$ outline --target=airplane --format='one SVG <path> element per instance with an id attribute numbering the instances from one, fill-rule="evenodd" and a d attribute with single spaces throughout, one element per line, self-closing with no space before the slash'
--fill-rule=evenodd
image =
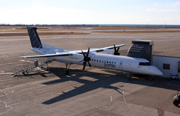
<path id="1" fill-rule="evenodd" d="M 88 50 L 75 50 L 58 48 L 42 43 L 38 35 L 37 31 L 37 27 L 27 27 L 28 32 L 32 48 L 30 49 L 33 51 L 41 55 L 27 56 L 21 56 L 21 58 L 41 58 L 46 57 L 52 60 L 61 61 L 59 62 L 64 63 L 66 64 L 66 68 L 65 73 L 67 76 L 69 73 L 69 69 L 72 63 L 73 64 L 78 64 L 83 65 L 83 71 L 87 65 L 95 67 L 111 69 L 118 70 L 132 74 L 142 74 L 154 76 L 162 76 L 162 72 L 156 67 L 153 65 L 147 60 L 142 58 L 138 58 L 125 56 L 120 56 L 120 55 L 119 51 L 120 47 L 126 46 L 123 44 L 117 45 L 101 48 L 97 48 L 92 49 L 88 48 Z M 102 53 L 98 53 L 103 51 L 107 52 L 107 54 Z M 114 49 L 114 51 L 112 50 L 110 49 Z"/>

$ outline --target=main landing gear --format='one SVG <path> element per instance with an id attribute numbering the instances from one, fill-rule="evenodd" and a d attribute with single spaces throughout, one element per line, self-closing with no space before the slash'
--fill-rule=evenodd
<path id="1" fill-rule="evenodd" d="M 151 76 L 150 75 L 148 79 L 151 81 L 155 80 L 154 79 L 152 75 Z"/>
<path id="2" fill-rule="evenodd" d="M 66 74 L 64 75 L 69 75 L 70 73 L 69 69 L 71 65 L 72 64 L 66 64 L 66 68 L 64 73 Z"/>

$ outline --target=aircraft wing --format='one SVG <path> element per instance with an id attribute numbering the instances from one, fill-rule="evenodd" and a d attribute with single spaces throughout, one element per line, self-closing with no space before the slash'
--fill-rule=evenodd
<path id="1" fill-rule="evenodd" d="M 107 47 L 96 49 L 91 50 L 97 52 L 105 51 L 110 49 L 114 49 L 114 47 L 115 46 L 108 46 L 110 47 Z M 116 45 L 115 47 L 122 47 L 126 45 L 124 44 L 119 44 L 121 45 Z"/>
<path id="2" fill-rule="evenodd" d="M 72 56 L 74 54 L 81 54 L 82 52 L 83 51 L 85 53 L 89 52 L 87 51 L 89 50 L 82 50 L 82 51 L 80 50 L 72 50 L 74 51 L 64 52 L 53 54 L 48 54 L 40 55 L 26 56 L 22 56 L 19 58 L 35 58 L 50 57 L 55 57 L 68 56 Z M 109 49 L 113 49 L 115 47 L 113 46 L 108 46 L 110 47 L 99 48 L 90 50 L 90 52 L 98 52 L 105 51 Z M 120 45 L 116 45 L 116 47 L 122 47 L 126 45 L 122 44 Z"/>
<path id="3" fill-rule="evenodd" d="M 110 49 L 114 49 L 114 46 L 110 46 L 108 47 L 100 48 L 90 49 L 90 52 L 100 52 L 105 51 Z M 69 51 L 69 53 L 77 54 L 81 54 L 82 52 L 83 51 L 85 53 L 89 52 L 87 51 L 89 50 L 72 50 L 74 51 Z M 121 44 L 119 45 L 115 45 L 116 48 L 125 46 L 125 44 Z"/>
<path id="4" fill-rule="evenodd" d="M 49 57 L 55 57 L 66 56 L 70 56 L 74 54 L 70 53 L 64 52 L 64 53 L 50 54 L 41 55 L 27 56 L 22 56 L 19 58 L 36 58 Z"/>

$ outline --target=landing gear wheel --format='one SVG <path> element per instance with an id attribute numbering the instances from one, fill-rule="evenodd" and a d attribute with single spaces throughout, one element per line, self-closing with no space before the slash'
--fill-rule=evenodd
<path id="1" fill-rule="evenodd" d="M 69 75 L 70 73 L 70 71 L 69 70 L 65 70 L 65 75 Z"/>
<path id="2" fill-rule="evenodd" d="M 151 77 L 148 79 L 151 81 L 154 79 Z"/>
<path id="3" fill-rule="evenodd" d="M 72 64 L 66 64 L 65 75 L 69 75 L 70 73 L 69 69 L 71 65 Z"/>
<path id="4" fill-rule="evenodd" d="M 151 77 L 150 75 L 149 80 L 152 81 L 154 80 L 152 75 Z"/>

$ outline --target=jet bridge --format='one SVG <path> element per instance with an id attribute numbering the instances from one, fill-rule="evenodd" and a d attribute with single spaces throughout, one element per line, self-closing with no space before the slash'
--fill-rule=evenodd
<path id="1" fill-rule="evenodd" d="M 132 46 L 130 47 L 128 51 L 127 56 L 132 57 L 140 58 L 144 58 L 147 59 L 151 64 L 153 61 L 152 56 L 153 52 L 153 48 L 154 42 L 150 40 L 133 40 L 132 42 Z"/>

